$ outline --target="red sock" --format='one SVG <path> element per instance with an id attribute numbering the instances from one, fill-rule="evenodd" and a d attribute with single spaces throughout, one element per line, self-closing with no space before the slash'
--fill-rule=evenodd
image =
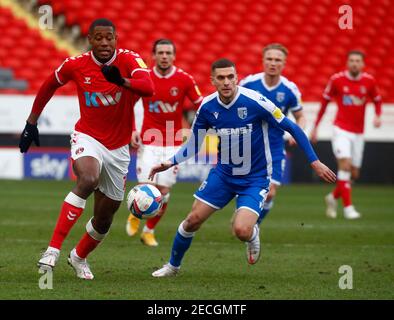
<path id="1" fill-rule="evenodd" d="M 343 204 L 343 207 L 347 207 L 351 205 L 352 205 L 351 192 L 351 182 L 349 181 L 343 181 L 342 191 L 341 195 Z"/>
<path id="2" fill-rule="evenodd" d="M 83 259 L 85 259 L 88 255 L 91 252 L 99 245 L 101 241 L 96 240 L 91 237 L 88 232 L 86 232 L 81 239 L 76 247 L 76 252 L 79 257 Z"/>
<path id="3" fill-rule="evenodd" d="M 343 183 L 345 181 L 337 180 L 336 183 L 336 187 L 333 191 L 332 193 L 334 198 L 337 199 L 341 196 Z"/>
<path id="4" fill-rule="evenodd" d="M 86 201 L 78 196 L 71 192 L 67 196 L 64 201 L 50 242 L 49 246 L 56 248 L 60 250 L 63 243 L 68 234 L 83 212 Z"/>
<path id="5" fill-rule="evenodd" d="M 146 227 L 152 230 L 153 230 L 164 214 L 166 210 L 167 206 L 167 203 L 164 203 L 163 206 L 157 216 L 154 217 L 147 220 L 146 225 Z"/>

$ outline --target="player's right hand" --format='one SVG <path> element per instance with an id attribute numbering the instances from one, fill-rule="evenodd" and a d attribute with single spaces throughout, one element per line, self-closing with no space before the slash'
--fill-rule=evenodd
<path id="1" fill-rule="evenodd" d="M 153 167 L 152 168 L 149 174 L 148 179 L 153 181 L 155 174 L 166 170 L 172 167 L 173 165 L 173 163 L 169 161 L 165 161 Z"/>
<path id="2" fill-rule="evenodd" d="M 132 148 L 138 149 L 141 144 L 141 138 L 139 132 L 135 131 L 133 131 L 132 134 L 131 140 L 131 144 Z"/>
<path id="3" fill-rule="evenodd" d="M 33 141 L 35 142 L 36 146 L 40 146 L 39 136 L 39 132 L 36 123 L 35 125 L 31 124 L 27 121 L 24 129 L 21 135 L 19 144 L 20 152 L 23 153 L 27 152 L 30 146 Z"/>
<path id="4" fill-rule="evenodd" d="M 324 164 L 318 160 L 311 162 L 311 166 L 316 173 L 319 177 L 327 182 L 331 183 L 335 183 L 336 179 L 336 177 L 335 173 Z"/>

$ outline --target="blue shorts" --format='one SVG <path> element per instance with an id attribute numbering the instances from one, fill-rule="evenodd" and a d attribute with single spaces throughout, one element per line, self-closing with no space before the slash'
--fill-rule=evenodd
<path id="1" fill-rule="evenodd" d="M 272 184 L 281 185 L 285 169 L 286 162 L 286 158 L 282 158 L 284 159 L 279 159 L 272 162 L 273 169 L 271 179 L 270 178 Z"/>
<path id="2" fill-rule="evenodd" d="M 215 169 L 212 168 L 207 178 L 201 185 L 194 195 L 195 198 L 216 209 L 220 209 L 227 205 L 236 196 L 236 206 L 237 210 L 241 208 L 246 208 L 255 213 L 259 216 L 264 204 L 265 199 L 269 189 L 269 180 L 260 178 L 259 179 L 235 178 L 228 177 L 218 173 Z"/>

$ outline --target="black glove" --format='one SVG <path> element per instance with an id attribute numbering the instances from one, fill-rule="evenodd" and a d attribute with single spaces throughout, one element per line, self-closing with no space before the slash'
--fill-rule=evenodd
<path id="1" fill-rule="evenodd" d="M 121 75 L 119 70 L 116 66 L 112 66 L 104 65 L 101 69 L 102 72 L 107 81 L 119 85 L 117 86 L 122 86 L 125 82 L 125 81 Z"/>
<path id="2" fill-rule="evenodd" d="M 39 132 L 37 126 L 37 125 L 30 124 L 30 123 L 26 121 L 26 124 L 24 129 L 21 135 L 19 144 L 20 152 L 22 153 L 27 152 L 33 140 L 35 142 L 36 146 L 40 146 L 39 137 Z"/>

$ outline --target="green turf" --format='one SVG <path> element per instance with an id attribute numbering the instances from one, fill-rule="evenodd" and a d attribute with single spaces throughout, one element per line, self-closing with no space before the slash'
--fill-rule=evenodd
<path id="1" fill-rule="evenodd" d="M 261 232 L 262 246 L 262 256 L 257 265 L 249 266 L 245 260 L 245 245 L 232 236 L 230 230 L 230 220 L 233 208 L 232 204 L 209 219 L 197 234 L 184 260 L 181 274 L 177 278 L 156 279 L 150 276 L 152 271 L 166 262 L 169 256 L 172 240 L 180 221 L 185 217 L 193 201 L 192 194 L 197 185 L 191 184 L 177 184 L 173 191 L 168 213 L 158 226 L 157 235 L 160 246 L 156 248 L 149 248 L 142 245 L 138 237 L 132 238 L 127 237 L 124 230 L 127 213 L 124 206 L 118 212 L 108 238 L 89 258 L 96 280 L 89 282 L 77 279 L 66 261 L 67 254 L 80 238 L 92 210 L 92 201 L 88 202 L 87 209 L 64 244 L 64 249 L 53 277 L 53 290 L 41 290 L 38 286 L 40 275 L 35 267 L 41 251 L 46 248 L 54 226 L 62 199 L 71 188 L 73 182 L 37 181 L 0 181 L 0 299 L 236 299 L 394 299 L 394 186 L 355 186 L 354 193 L 357 207 L 363 214 L 363 218 L 356 221 L 347 221 L 341 216 L 335 220 L 330 220 L 324 216 L 323 196 L 331 189 L 329 185 L 294 185 L 281 188 L 274 209 L 263 223 Z M 340 275 L 337 271 L 341 265 L 350 265 L 353 270 L 353 290 L 341 290 L 338 286 Z"/>

